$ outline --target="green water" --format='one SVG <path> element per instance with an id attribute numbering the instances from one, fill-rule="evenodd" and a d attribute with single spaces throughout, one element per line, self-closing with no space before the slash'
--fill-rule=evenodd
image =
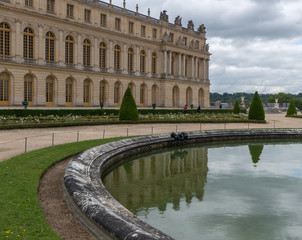
<path id="1" fill-rule="evenodd" d="M 151 153 L 147 156 L 140 156 L 117 167 L 104 178 L 105 185 L 109 192 L 122 204 L 146 222 L 179 240 L 223 240 L 275 240 L 282 239 L 295 240 L 302 239 L 302 141 L 294 141 L 279 142 L 275 141 L 259 142 L 221 143 L 215 146 L 211 144 L 166 150 L 161 152 Z"/>

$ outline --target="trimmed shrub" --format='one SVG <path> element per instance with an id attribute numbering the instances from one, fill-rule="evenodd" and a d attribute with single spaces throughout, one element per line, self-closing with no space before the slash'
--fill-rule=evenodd
<path id="1" fill-rule="evenodd" d="M 138 112 L 136 104 L 131 92 L 129 86 L 125 92 L 121 105 L 119 113 L 119 120 L 134 120 L 134 121 L 138 120 Z"/>
<path id="2" fill-rule="evenodd" d="M 265 114 L 261 100 L 259 95 L 257 91 L 256 91 L 252 100 L 249 111 L 248 115 L 248 119 L 251 120 L 265 120 Z"/>
<path id="3" fill-rule="evenodd" d="M 293 98 L 290 102 L 290 104 L 287 110 L 287 115 L 297 115 L 297 112 L 295 104 Z"/>
<path id="4" fill-rule="evenodd" d="M 235 114 L 239 114 L 240 112 L 240 107 L 238 101 L 236 100 L 234 105 L 233 112 Z"/>

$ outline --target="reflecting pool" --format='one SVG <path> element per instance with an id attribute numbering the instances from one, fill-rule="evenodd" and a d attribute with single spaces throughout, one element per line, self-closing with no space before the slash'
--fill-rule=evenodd
<path id="1" fill-rule="evenodd" d="M 108 191 L 123 205 L 143 220 L 178 240 L 191 239 L 217 240 L 221 239 L 230 240 L 302 239 L 302 141 L 298 140 L 278 141 L 254 141 L 196 145 L 188 147 L 169 149 L 138 156 L 115 168 L 106 175 L 103 180 Z"/>

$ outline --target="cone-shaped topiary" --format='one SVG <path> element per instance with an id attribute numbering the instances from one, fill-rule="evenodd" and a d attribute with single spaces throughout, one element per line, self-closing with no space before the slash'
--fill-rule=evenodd
<path id="1" fill-rule="evenodd" d="M 119 113 L 119 120 L 138 120 L 138 112 L 136 104 L 131 92 L 129 86 L 125 92 L 121 105 Z"/>
<path id="2" fill-rule="evenodd" d="M 287 110 L 287 115 L 297 115 L 297 112 L 295 104 L 293 100 L 293 98 L 290 102 L 290 104 Z"/>
<path id="3" fill-rule="evenodd" d="M 241 110 L 239 104 L 240 103 L 236 100 L 234 105 L 233 112 L 235 114 L 239 114 Z"/>
<path id="4" fill-rule="evenodd" d="M 256 91 L 252 100 L 249 111 L 248 115 L 248 119 L 251 120 L 265 120 L 265 114 L 261 100 L 259 95 L 257 91 Z"/>

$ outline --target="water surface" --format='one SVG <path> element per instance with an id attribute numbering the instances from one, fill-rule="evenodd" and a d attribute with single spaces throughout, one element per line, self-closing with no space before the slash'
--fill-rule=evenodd
<path id="1" fill-rule="evenodd" d="M 109 192 L 123 205 L 143 220 L 179 240 L 187 239 L 196 240 L 202 239 L 206 240 L 219 239 L 231 240 L 302 239 L 302 141 L 282 141 L 226 143 L 221 143 L 217 145 L 210 144 L 165 150 L 138 157 L 117 167 L 104 178 L 105 185 Z"/>

